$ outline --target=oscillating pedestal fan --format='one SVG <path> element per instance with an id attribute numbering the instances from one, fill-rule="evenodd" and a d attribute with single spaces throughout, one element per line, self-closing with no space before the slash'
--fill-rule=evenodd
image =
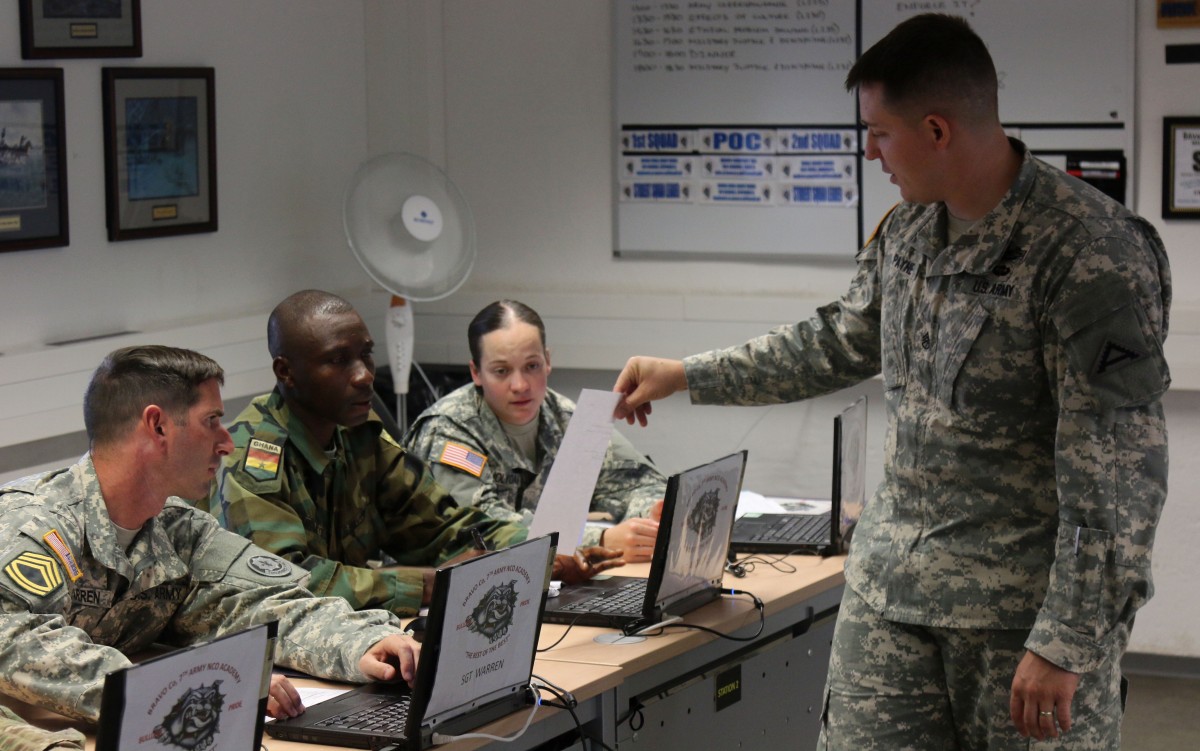
<path id="1" fill-rule="evenodd" d="M 401 431 L 407 427 L 406 403 L 414 342 L 414 324 L 410 301 L 432 301 L 449 295 L 460 287 L 471 271 L 475 258 L 475 235 L 470 209 L 463 195 L 440 169 L 420 157 L 405 153 L 387 153 L 364 162 L 356 171 L 346 189 L 343 200 L 343 223 L 349 246 L 368 275 L 393 295 L 386 321 L 386 346 L 396 394 L 396 415 Z"/>

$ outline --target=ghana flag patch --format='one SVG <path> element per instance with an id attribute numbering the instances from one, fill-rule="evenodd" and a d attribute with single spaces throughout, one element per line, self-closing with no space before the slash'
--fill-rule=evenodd
<path id="1" fill-rule="evenodd" d="M 282 446 L 258 439 L 251 439 L 248 448 L 245 464 L 246 472 L 260 481 L 274 478 L 278 474 L 282 451 Z"/>
<path id="2" fill-rule="evenodd" d="M 63 577 L 57 561 L 51 556 L 34 552 L 24 552 L 15 557 L 4 567 L 4 571 L 19 588 L 40 597 L 49 594 L 63 584 Z"/>

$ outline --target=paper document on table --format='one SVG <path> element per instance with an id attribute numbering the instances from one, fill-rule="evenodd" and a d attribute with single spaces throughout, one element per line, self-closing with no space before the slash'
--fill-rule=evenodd
<path id="1" fill-rule="evenodd" d="M 305 708 L 308 708 L 327 700 L 335 698 L 351 689 L 333 688 L 297 687 L 297 691 Z M 265 715 L 265 720 L 268 722 L 275 720 L 269 715 Z"/>
<path id="2" fill-rule="evenodd" d="M 739 517 L 748 514 L 787 513 L 810 515 L 829 513 L 831 509 L 831 500 L 815 500 L 796 498 L 774 497 L 765 496 L 752 491 L 742 490 L 739 497 L 736 515 Z"/>
<path id="3" fill-rule="evenodd" d="M 558 531 L 560 551 L 570 554 L 581 542 L 592 495 L 612 436 L 614 411 L 621 395 L 616 392 L 592 389 L 583 389 L 538 501 L 528 538 Z"/>

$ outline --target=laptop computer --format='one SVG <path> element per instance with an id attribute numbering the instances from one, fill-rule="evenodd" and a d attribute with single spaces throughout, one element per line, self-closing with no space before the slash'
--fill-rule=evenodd
<path id="1" fill-rule="evenodd" d="M 748 453 L 744 450 L 669 477 L 649 577 L 614 576 L 600 577 L 585 583 L 563 587 L 559 595 L 549 601 L 544 618 L 546 622 L 630 629 L 655 624 L 670 616 L 681 616 L 720 596 L 729 540 Z"/>
<path id="2" fill-rule="evenodd" d="M 737 518 L 733 527 L 731 550 L 736 553 L 810 554 L 826 556 L 844 553 L 865 504 L 867 400 L 863 395 L 834 417 L 831 509 L 829 514 L 747 513 Z"/>
<path id="3" fill-rule="evenodd" d="M 299 717 L 271 722 L 265 727 L 268 735 L 285 740 L 372 749 L 393 746 L 406 751 L 415 751 L 435 745 L 434 734 L 454 735 L 468 732 L 528 705 L 528 688 L 557 541 L 552 533 L 437 570 L 415 681 L 411 688 L 403 682 L 366 684 L 309 708 Z"/>
<path id="4" fill-rule="evenodd" d="M 100 718 L 95 745 L 96 751 L 126 751 L 130 749 L 172 747 L 213 751 L 243 751 L 260 747 L 267 702 L 277 624 L 273 621 L 202 644 L 161 655 L 106 675 L 102 693 Z"/>

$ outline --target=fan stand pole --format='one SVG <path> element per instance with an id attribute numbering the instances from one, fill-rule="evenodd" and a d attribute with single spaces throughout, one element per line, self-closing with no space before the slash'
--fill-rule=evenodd
<path id="1" fill-rule="evenodd" d="M 406 431 L 408 427 L 406 397 L 409 390 L 409 380 L 412 364 L 415 335 L 412 308 L 404 297 L 393 294 L 386 319 L 385 337 L 393 379 L 394 391 L 396 395 L 396 420 L 402 430 Z"/>

